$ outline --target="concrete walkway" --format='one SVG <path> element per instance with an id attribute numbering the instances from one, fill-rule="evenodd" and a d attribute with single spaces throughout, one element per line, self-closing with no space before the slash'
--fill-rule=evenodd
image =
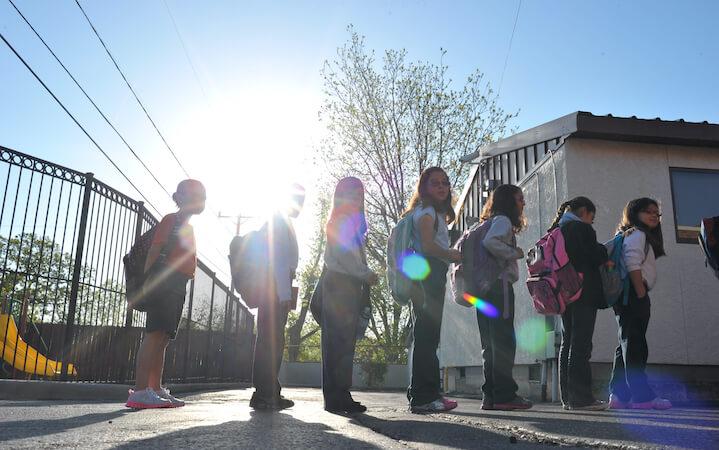
<path id="1" fill-rule="evenodd" d="M 408 414 L 403 393 L 358 393 L 354 396 L 371 408 L 366 414 L 347 417 L 327 413 L 322 409 L 321 392 L 315 389 L 285 389 L 284 394 L 298 402 L 294 408 L 278 413 L 255 413 L 248 406 L 251 389 L 242 389 L 187 395 L 188 406 L 175 410 L 132 411 L 115 402 L 21 401 L 0 401 L 0 448 L 38 448 L 59 447 L 88 448 L 260 448 L 264 449 L 347 448 L 443 448 L 473 449 L 478 448 L 538 448 L 550 445 L 603 448 L 663 448 L 719 449 L 719 409 L 675 409 L 667 412 L 645 411 L 629 411 L 590 413 L 565 412 L 555 405 L 540 405 L 533 410 L 517 413 L 480 411 L 480 401 L 460 399 L 460 407 L 452 413 L 423 416 Z"/>

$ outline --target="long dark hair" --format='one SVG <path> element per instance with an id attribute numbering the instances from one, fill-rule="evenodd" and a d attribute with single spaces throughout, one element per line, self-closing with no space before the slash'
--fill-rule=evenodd
<path id="1" fill-rule="evenodd" d="M 368 227 L 366 220 L 364 198 L 364 185 L 357 177 L 347 177 L 340 180 L 337 185 L 334 192 L 332 206 L 326 226 L 326 231 L 328 238 L 340 238 L 346 246 L 350 243 L 361 246 L 366 242 Z M 361 192 L 363 200 L 358 211 L 349 206 L 344 200 L 350 192 Z"/>
<path id="2" fill-rule="evenodd" d="M 568 211 L 574 213 L 578 212 L 581 208 L 585 208 L 588 213 L 596 213 L 596 207 L 592 201 L 588 198 L 583 196 L 579 196 L 563 203 L 558 210 L 554 221 L 548 231 L 550 231 L 558 227 L 563 215 Z"/>
<path id="3" fill-rule="evenodd" d="M 526 226 L 526 219 L 523 213 L 520 213 L 517 207 L 515 195 L 523 191 L 517 186 L 509 184 L 505 184 L 497 187 L 491 194 L 481 213 L 480 220 L 485 221 L 496 215 L 506 215 L 510 220 L 516 233 L 522 231 Z"/>
<path id="4" fill-rule="evenodd" d="M 663 235 L 660 222 L 656 228 L 650 230 L 639 218 L 639 213 L 645 210 L 650 206 L 653 205 L 659 208 L 659 203 L 653 199 L 644 197 L 632 200 L 628 202 L 623 211 L 621 221 L 618 226 L 617 231 L 622 232 L 632 228 L 637 228 L 645 233 L 647 241 L 651 246 L 657 258 L 666 255 L 663 240 Z"/>
<path id="5" fill-rule="evenodd" d="M 431 199 L 429 195 L 428 188 L 429 180 L 432 174 L 436 172 L 441 172 L 449 183 L 449 178 L 444 170 L 439 167 L 431 167 L 424 170 L 421 175 L 407 209 L 404 214 L 405 215 L 420 205 L 425 206 L 433 206 L 437 212 L 445 215 L 447 224 L 455 221 L 456 217 L 452 202 L 452 195 L 450 187 L 450 193 L 445 200 L 438 204 Z"/>

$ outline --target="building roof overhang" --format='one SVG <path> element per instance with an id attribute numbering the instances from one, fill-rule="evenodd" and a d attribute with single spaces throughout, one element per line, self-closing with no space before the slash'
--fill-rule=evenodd
<path id="1" fill-rule="evenodd" d="M 687 122 L 682 119 L 675 121 L 657 119 L 640 119 L 635 116 L 631 117 L 598 116 L 588 112 L 578 111 L 567 115 L 484 146 L 476 151 L 461 158 L 461 162 L 471 162 L 486 157 L 529 146 L 561 137 L 566 138 L 572 137 L 630 142 L 719 148 L 719 124 L 712 124 L 708 122 Z"/>

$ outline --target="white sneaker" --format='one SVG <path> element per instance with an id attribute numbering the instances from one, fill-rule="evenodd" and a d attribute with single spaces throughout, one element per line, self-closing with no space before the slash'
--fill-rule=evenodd
<path id="1" fill-rule="evenodd" d="M 126 405 L 127 407 L 135 409 L 148 409 L 167 408 L 172 407 L 171 401 L 159 397 L 157 393 L 149 387 L 147 389 L 139 391 L 132 391 L 129 396 Z"/>
<path id="2" fill-rule="evenodd" d="M 155 391 L 158 396 L 162 399 L 170 401 L 172 405 L 171 407 L 181 407 L 185 406 L 185 402 L 171 395 L 170 390 L 162 386 L 159 391 Z"/>

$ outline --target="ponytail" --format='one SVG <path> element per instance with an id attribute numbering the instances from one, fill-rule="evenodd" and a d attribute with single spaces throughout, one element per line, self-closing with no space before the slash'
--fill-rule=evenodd
<path id="1" fill-rule="evenodd" d="M 588 213 L 596 213 L 596 207 L 592 201 L 588 198 L 583 196 L 579 196 L 563 203 L 559 208 L 557 212 L 557 215 L 548 232 L 558 227 L 565 212 L 569 211 L 575 212 L 584 207 Z"/>
<path id="2" fill-rule="evenodd" d="M 569 206 L 570 208 L 571 201 L 565 201 L 559 208 L 557 212 L 557 214 L 553 222 L 548 231 L 550 231 L 558 227 L 561 219 L 566 211 Z"/>

